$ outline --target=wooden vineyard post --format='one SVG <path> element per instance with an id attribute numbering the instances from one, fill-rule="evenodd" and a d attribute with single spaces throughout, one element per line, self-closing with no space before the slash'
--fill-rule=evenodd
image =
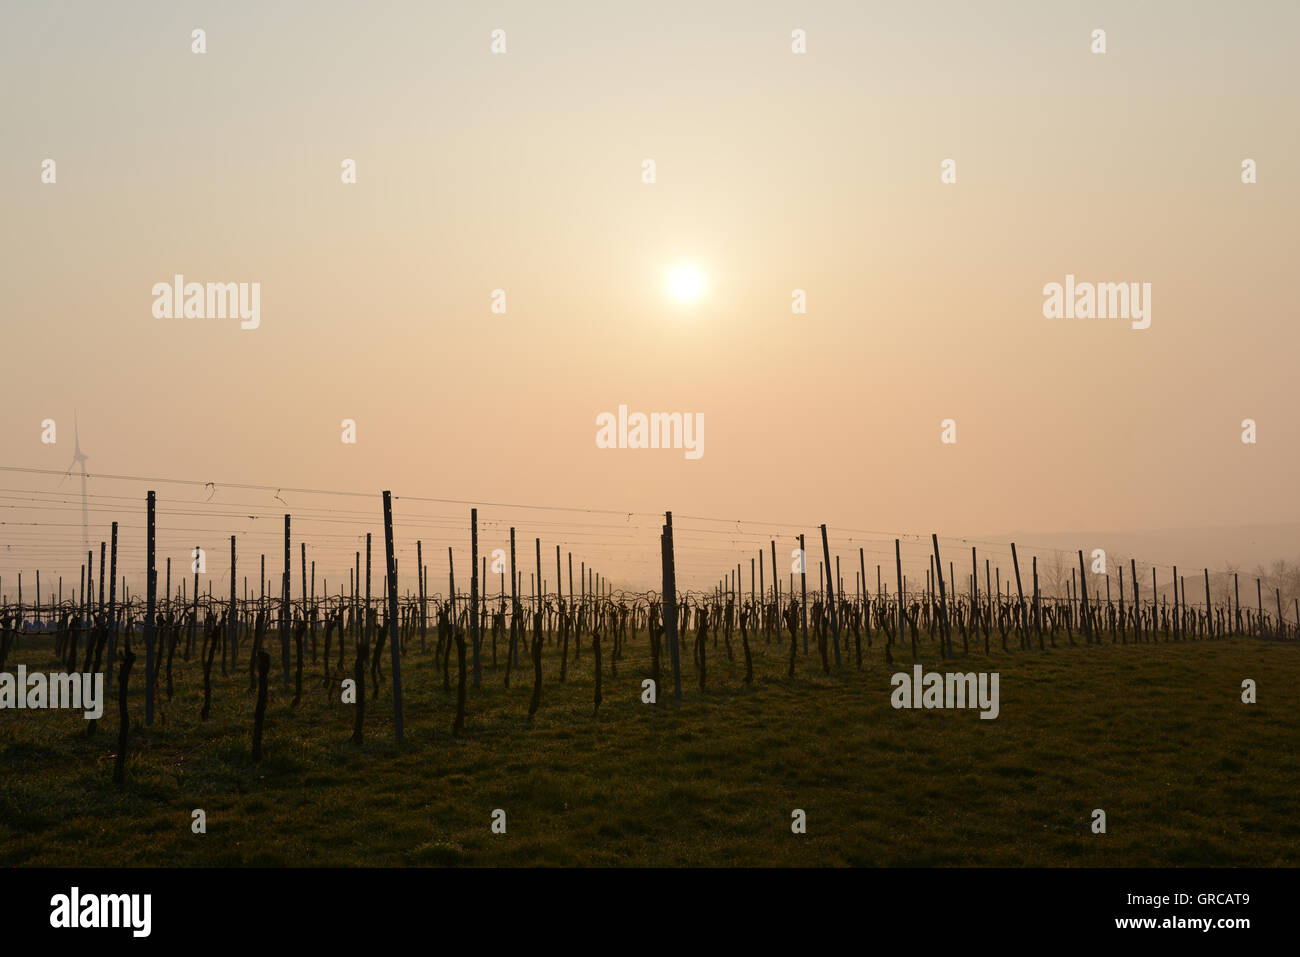
<path id="1" fill-rule="evenodd" d="M 926 611 L 929 617 L 928 625 L 932 638 L 938 622 L 938 613 L 934 596 L 937 589 L 937 581 L 934 574 L 934 557 L 932 553 L 928 557 L 928 566 L 925 590 L 924 592 Z"/>
<path id="2" fill-rule="evenodd" d="M 360 551 L 355 551 L 354 556 L 354 568 L 350 570 L 350 629 L 353 633 L 354 645 L 358 650 L 361 645 L 359 623 L 360 601 Z M 344 666 L 345 642 L 341 640 L 339 665 L 340 669 Z"/>
<path id="3" fill-rule="evenodd" d="M 775 541 L 771 540 L 772 577 L 773 581 L 773 593 L 776 615 L 774 623 L 777 639 L 780 639 L 782 617 L 781 610 L 778 567 L 776 563 Z"/>
<path id="4" fill-rule="evenodd" d="M 1179 624 L 1179 634 L 1183 640 L 1189 640 L 1187 634 L 1186 618 L 1190 612 L 1186 597 L 1185 576 L 1179 576 L 1175 575 L 1175 590 L 1181 594 L 1181 612 Z"/>
<path id="5" fill-rule="evenodd" d="M 1044 651 L 1042 620 L 1042 603 L 1037 570 L 1037 558 L 1035 554 L 1032 559 L 1033 592 L 1034 626 L 1038 638 L 1039 650 Z M 1052 644 L 1055 648 L 1054 636 L 1054 631 Z"/>
<path id="6" fill-rule="evenodd" d="M 1135 644 L 1140 643 L 1141 635 L 1141 607 L 1139 597 L 1139 583 L 1136 571 L 1135 559 L 1130 558 L 1130 575 L 1133 591 L 1133 598 L 1132 602 L 1133 612 L 1134 636 Z"/>
<path id="7" fill-rule="evenodd" d="M 452 546 L 448 546 L 449 582 L 449 597 L 447 605 L 447 614 L 449 626 L 452 634 L 459 634 L 461 630 L 457 626 L 456 600 L 457 594 L 454 575 L 454 551 Z M 449 640 L 444 649 L 444 678 L 450 659 L 451 643 Z"/>
<path id="8" fill-rule="evenodd" d="M 803 642 L 803 652 L 806 656 L 808 651 L 807 602 L 807 574 L 806 570 L 807 560 L 804 536 L 801 532 L 799 539 L 799 547 L 801 590 L 801 613 L 802 625 L 801 630 Z"/>
<path id="9" fill-rule="evenodd" d="M 598 620 L 592 627 L 592 652 L 594 668 L 594 700 L 593 717 L 598 716 L 599 707 L 603 700 L 602 691 L 601 628 Z"/>
<path id="10" fill-rule="evenodd" d="M 91 626 L 94 621 L 94 611 L 92 607 L 95 597 L 95 558 L 95 552 L 87 548 L 86 555 L 86 580 L 82 587 L 82 624 L 87 629 L 86 636 L 86 663 L 82 670 L 89 672 L 95 645 L 94 636 L 94 630 Z M 69 667 L 69 671 L 77 671 L 77 658 L 73 655 L 72 663 Z M 0 586 L 0 597 L 4 594 L 3 586 Z"/>
<path id="11" fill-rule="evenodd" d="M 1235 616 L 1233 624 L 1236 631 L 1240 631 L 1241 613 L 1240 607 L 1239 586 L 1238 573 L 1234 572 L 1234 596 Z M 102 545 L 101 547 L 101 606 L 102 604 L 102 574 L 103 564 Z"/>
<path id="12" fill-rule="evenodd" d="M 68 654 L 67 671 L 75 671 L 77 666 L 77 640 L 87 624 L 87 592 L 88 588 L 87 565 L 83 564 L 81 568 L 79 588 L 73 599 L 76 614 L 75 623 L 72 633 L 72 643 Z M 88 552 L 88 562 L 90 558 L 90 552 Z M 80 601 L 76 601 L 79 595 Z"/>
<path id="13" fill-rule="evenodd" d="M 300 564 L 302 584 L 301 596 L 302 608 L 302 622 L 308 622 L 309 616 L 308 570 L 304 540 L 300 544 Z M 314 592 L 314 561 L 313 563 L 312 583 Z M 312 645 L 314 649 L 314 629 L 312 635 Z"/>
<path id="14" fill-rule="evenodd" d="M 567 573 L 569 598 L 568 603 L 568 609 L 569 626 L 565 633 L 564 646 L 562 652 L 562 660 L 561 673 L 562 681 L 567 675 L 567 655 L 569 635 L 573 633 L 575 645 L 575 662 L 579 638 L 577 633 L 578 621 L 578 612 L 574 597 L 572 567 L 572 553 L 567 551 Z"/>
<path id="15" fill-rule="evenodd" d="M 1079 625 L 1075 615 L 1075 608 L 1077 597 L 1077 590 L 1075 586 L 1075 573 L 1072 567 L 1070 574 L 1070 581 L 1067 587 L 1067 610 L 1066 621 L 1067 635 L 1070 639 L 1072 646 L 1074 643 L 1072 638 L 1071 625 Z"/>
<path id="16" fill-rule="evenodd" d="M 1214 631 L 1210 593 L 1210 588 L 1208 574 L 1208 568 L 1203 568 L 1204 577 L 1206 604 L 1206 611 L 1207 633 L 1209 637 L 1214 637 Z"/>
<path id="17" fill-rule="evenodd" d="M 947 614 L 945 581 L 942 575 L 942 565 L 936 533 L 932 533 L 932 539 L 940 602 L 940 617 L 941 629 L 940 640 L 941 652 L 946 647 L 945 657 L 949 658 L 953 657 L 951 642 L 951 631 L 949 626 Z"/>
<path id="18" fill-rule="evenodd" d="M 360 620 L 361 607 L 360 602 L 361 587 L 360 570 L 360 552 L 357 551 L 355 561 L 356 566 L 353 577 L 353 623 L 355 651 L 353 673 L 356 700 L 354 722 L 353 742 L 358 745 L 362 744 L 364 729 L 365 675 L 368 635 Z M 342 656 L 342 642 L 339 652 Z"/>
<path id="19" fill-rule="evenodd" d="M 563 619 L 564 605 L 564 591 L 562 571 L 561 552 L 560 545 L 555 545 L 556 569 L 556 616 L 557 627 L 562 627 L 561 623 Z"/>
<path id="20" fill-rule="evenodd" d="M 154 491 L 148 491 L 147 496 L 147 556 L 146 579 L 146 615 L 144 627 L 144 637 L 146 649 L 146 726 L 152 726 L 153 722 L 155 685 L 155 616 L 156 592 L 155 539 L 156 532 L 155 525 L 156 496 Z"/>
<path id="21" fill-rule="evenodd" d="M 387 571 L 388 609 L 388 620 L 392 675 L 395 739 L 399 747 L 403 742 L 403 721 L 400 661 L 400 642 L 398 630 L 397 565 L 396 561 L 390 491 L 383 491 L 383 506 Z"/>
<path id="22" fill-rule="evenodd" d="M 236 612 L 236 535 L 230 535 L 230 599 L 228 608 L 226 633 L 230 651 L 230 663 L 232 670 L 237 669 L 237 640 L 238 636 Z M 223 674 L 225 669 L 223 655 Z"/>
<path id="23" fill-rule="evenodd" d="M 194 588 L 193 615 L 190 625 L 186 657 L 187 661 L 195 642 L 198 622 L 199 604 L 199 583 L 198 558 L 200 546 L 196 545 L 194 553 L 195 558 L 194 565 Z"/>
<path id="24" fill-rule="evenodd" d="M 560 545 L 555 546 L 556 552 L 557 622 L 562 635 L 561 660 L 560 683 L 564 683 L 567 676 L 567 651 L 569 622 L 563 595 L 563 583 L 561 553 Z M 570 583 L 570 599 L 572 598 Z"/>
<path id="25" fill-rule="evenodd" d="M 744 686 L 752 686 L 753 679 L 752 656 L 749 641 L 749 625 L 751 613 L 757 616 L 757 607 L 755 592 L 755 561 L 751 556 L 751 600 L 748 609 L 741 609 L 739 620 L 743 652 L 745 657 L 746 672 L 743 681 Z M 657 673 L 657 655 L 656 657 L 655 668 Z M 759 618 L 755 617 L 753 622 L 757 623 Z"/>
<path id="26" fill-rule="evenodd" d="M 1173 637 L 1174 641 L 1179 641 L 1181 637 L 1180 624 L 1180 611 L 1179 578 L 1176 565 L 1173 565 L 1173 572 L 1174 604 L 1173 625 Z"/>
<path id="27" fill-rule="evenodd" d="M 506 641 L 506 687 L 510 689 L 510 675 L 516 662 L 515 647 L 516 633 L 519 626 L 519 603 L 517 603 L 517 590 L 515 570 L 515 530 L 512 526 L 510 532 L 510 641 Z"/>
<path id="28" fill-rule="evenodd" d="M 976 547 L 972 545 L 972 585 L 971 602 L 973 627 L 979 628 L 980 620 L 978 594 L 978 567 Z M 987 626 L 984 631 L 985 655 L 989 655 L 989 634 Z"/>
<path id="29" fill-rule="evenodd" d="M 1080 575 L 1079 581 L 1080 587 L 1080 612 L 1084 628 L 1086 644 L 1094 643 L 1088 605 L 1088 591 L 1086 579 L 1085 564 L 1081 548 L 1078 552 Z"/>
<path id="30" fill-rule="evenodd" d="M 897 596 L 898 610 L 898 629 L 899 641 L 903 638 L 905 626 L 905 603 L 903 585 L 903 577 L 901 569 L 901 551 L 900 540 L 896 538 L 895 543 L 897 582 L 898 592 Z M 915 661 L 917 653 L 915 632 L 911 639 L 912 656 Z"/>
<path id="31" fill-rule="evenodd" d="M 1029 623 L 1024 601 L 1022 583 L 1018 565 L 1018 557 L 1014 541 L 1011 545 L 1011 550 L 1013 561 L 1013 567 L 1016 579 L 1022 636 L 1022 644 L 1025 649 L 1030 648 L 1030 638 Z"/>
<path id="32" fill-rule="evenodd" d="M 1121 643 L 1127 644 L 1126 633 L 1123 566 L 1122 562 L 1118 565 L 1119 581 L 1119 627 Z M 1112 643 L 1114 643 L 1114 637 L 1112 634 Z"/>
<path id="33" fill-rule="evenodd" d="M 839 633 L 835 597 L 835 590 L 830 559 L 826 524 L 821 524 L 820 529 L 824 553 L 826 592 L 825 599 L 829 607 L 834 645 L 835 663 L 837 670 L 841 667 L 841 659 Z M 836 569 L 835 576 L 839 575 Z"/>
<path id="34" fill-rule="evenodd" d="M 372 578 L 372 534 L 367 531 L 366 536 L 365 605 L 363 611 L 363 621 L 364 639 L 366 647 L 367 663 L 372 652 L 372 634 L 371 630 L 372 612 L 372 594 L 371 590 Z"/>
<path id="35" fill-rule="evenodd" d="M 473 687 L 477 690 L 480 686 L 480 654 L 481 638 L 479 630 L 479 617 L 478 612 L 479 594 L 478 544 L 477 527 L 477 508 L 471 508 L 471 637 L 473 672 Z"/>
<path id="36" fill-rule="evenodd" d="M 281 632 L 283 685 L 287 690 L 289 686 L 290 658 L 290 630 L 292 622 L 292 614 L 290 604 L 291 567 L 290 514 L 284 514 L 284 561 L 282 577 Z"/>
<path id="37" fill-rule="evenodd" d="M 1153 584 L 1152 597 L 1152 631 L 1154 636 L 1156 622 L 1156 613 L 1158 597 L 1157 575 L 1155 566 L 1153 564 L 1152 569 L 1152 580 Z"/>
<path id="38" fill-rule="evenodd" d="M 422 541 L 417 539 L 417 561 L 418 583 L 420 642 L 420 649 L 421 653 L 425 652 L 427 629 L 427 604 L 425 583 L 426 579 L 425 567 L 422 558 Z"/>
<path id="39" fill-rule="evenodd" d="M 511 609 L 510 638 L 507 649 L 506 662 L 505 687 L 509 687 L 512 667 L 517 664 L 516 646 L 518 627 L 518 610 L 515 538 L 515 527 L 510 527 L 510 568 L 511 590 Z"/>
<path id="40" fill-rule="evenodd" d="M 1257 576 L 1257 597 L 1258 609 L 1256 623 L 1256 629 L 1261 636 L 1263 634 L 1262 599 L 1261 581 Z"/>
<path id="41" fill-rule="evenodd" d="M 865 565 L 864 548 L 860 547 L 859 551 L 861 584 L 864 597 L 862 608 L 862 615 L 865 634 L 869 645 L 871 640 L 870 609 L 870 597 L 867 587 L 867 580 L 865 574 Z M 858 667 L 861 671 L 860 651 L 859 647 L 858 652 Z M 887 658 L 889 643 L 887 640 Z"/>
<path id="42" fill-rule="evenodd" d="M 1105 573 L 1106 593 L 1106 602 L 1107 616 L 1110 620 L 1112 636 L 1112 643 L 1115 643 L 1118 639 L 1113 617 L 1113 610 L 1110 585 L 1110 577 L 1109 572 Z M 1100 594 L 1098 597 L 1098 614 L 1100 614 Z M 1105 629 L 1105 625 L 1103 622 L 1100 627 L 1103 634 Z M 1101 635 L 1099 635 L 1097 640 L 1099 644 L 1101 640 Z M 1122 565 L 1121 567 L 1121 577 L 1122 575 Z"/>
<path id="43" fill-rule="evenodd" d="M 534 669 L 534 686 L 529 708 L 528 716 L 531 721 L 540 705 L 542 690 L 542 667 L 541 663 L 542 641 L 542 607 L 545 595 L 542 590 L 540 538 L 535 538 L 536 578 L 536 602 L 533 638 L 531 652 Z M 613 660 L 613 651 L 610 658 Z"/>
<path id="44" fill-rule="evenodd" d="M 950 573 L 948 582 L 953 592 L 953 612 L 956 613 L 959 609 L 959 604 L 954 563 L 949 561 Z M 944 619 L 949 648 L 951 651 L 951 624 L 945 604 Z M 963 642 L 963 655 L 968 654 L 968 641 L 966 632 L 963 628 L 962 638 Z"/>
<path id="45" fill-rule="evenodd" d="M 678 636 L 677 601 L 675 578 L 675 567 L 672 528 L 672 512 L 667 510 L 662 534 L 663 586 L 662 584 L 664 626 L 668 641 L 669 651 L 674 683 L 674 692 L 676 703 L 681 704 L 681 681 Z"/>

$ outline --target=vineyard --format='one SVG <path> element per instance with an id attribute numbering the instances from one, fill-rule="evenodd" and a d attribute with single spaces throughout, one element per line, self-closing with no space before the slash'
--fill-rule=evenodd
<path id="1" fill-rule="evenodd" d="M 1286 780 L 1297 771 L 1281 698 L 1300 676 L 1289 582 L 1203 569 L 1192 575 L 1110 558 L 1114 578 L 1081 548 L 1068 563 L 992 543 L 814 528 L 760 542 L 760 525 L 664 515 L 657 529 L 636 515 L 604 518 L 600 536 L 574 530 L 600 516 L 512 525 L 470 508 L 458 534 L 454 514 L 418 514 L 421 500 L 376 493 L 365 508 L 304 507 L 305 520 L 263 504 L 247 516 L 279 519 L 267 578 L 266 532 L 247 533 L 259 551 L 245 556 L 238 533 L 181 551 L 182 532 L 158 522 L 176 512 L 217 524 L 233 514 L 207 496 L 165 508 L 151 489 L 133 513 L 113 496 L 95 496 L 114 519 L 66 595 L 36 568 L 0 579 L 0 670 L 104 675 L 103 715 L 0 713 L 5 766 L 0 860 L 38 864 L 57 847 L 83 848 L 88 862 L 164 863 L 1084 863 L 1215 864 L 1293 860 L 1299 839 Z M 997 723 L 891 709 L 889 676 L 918 664 L 959 672 L 1000 671 L 1005 697 Z M 1090 843 L 1086 818 L 1104 795 L 1082 807 L 1080 765 L 1111 795 L 1113 822 L 1141 815 L 1164 838 Z M 608 581 L 596 562 L 640 549 L 657 576 L 651 589 Z M 1255 810 L 1224 831 L 1209 820 L 1248 799 Z M 28 488 L 39 509 L 75 509 L 75 502 Z M 809 815 L 808 841 L 788 842 L 793 810 Z M 512 840 L 495 843 L 487 822 L 500 808 Z M 1260 686 L 1259 704 L 1241 704 L 1244 678 Z M 190 833 L 192 809 L 202 808 L 211 833 Z M 325 525 L 320 540 L 294 540 L 295 528 Z M 182 561 L 160 560 L 160 536 Z M 1045 814 L 1047 834 L 1021 826 Z"/>
<path id="2" fill-rule="evenodd" d="M 1227 16 L 1212 3 L 664 3 L 102 4 L 8 4 L 3 15 L 5 256 L 0 485 L 0 861 L 10 937 L 43 950 L 151 938 L 169 946 L 243 947 L 266 926 L 304 948 L 441 940 L 490 908 L 493 943 L 528 948 L 572 925 L 580 941 L 666 940 L 707 901 L 730 946 L 805 947 L 822 902 L 857 904 L 869 940 L 929 949 L 1174 930 L 1231 944 L 1287 926 L 1285 874 L 1300 863 L 1300 524 L 1293 303 L 1298 3 L 1265 2 Z"/>

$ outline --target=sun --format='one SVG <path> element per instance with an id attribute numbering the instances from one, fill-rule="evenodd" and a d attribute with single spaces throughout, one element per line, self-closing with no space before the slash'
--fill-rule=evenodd
<path id="1" fill-rule="evenodd" d="M 696 267 L 688 263 L 683 263 L 675 266 L 670 270 L 668 277 L 668 288 L 673 298 L 681 302 L 688 302 L 696 300 L 702 294 L 704 285 L 702 274 Z"/>

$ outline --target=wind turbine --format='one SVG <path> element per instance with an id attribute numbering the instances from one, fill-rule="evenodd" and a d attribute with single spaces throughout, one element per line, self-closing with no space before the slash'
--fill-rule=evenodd
<path id="1" fill-rule="evenodd" d="M 74 413 L 74 456 L 68 470 L 65 474 L 64 479 L 80 464 L 83 531 L 83 544 L 82 549 L 83 553 L 89 548 L 88 539 L 88 525 L 87 490 L 86 486 L 87 476 L 85 468 L 87 457 L 81 450 L 79 444 L 79 431 L 75 411 Z"/>

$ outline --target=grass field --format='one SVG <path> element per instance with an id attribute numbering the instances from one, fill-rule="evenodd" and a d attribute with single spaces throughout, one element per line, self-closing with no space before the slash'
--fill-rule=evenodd
<path id="1" fill-rule="evenodd" d="M 306 666 L 304 702 L 294 711 L 273 667 L 262 763 L 250 762 L 253 707 L 246 673 L 214 681 L 214 716 L 200 723 L 201 670 L 176 658 L 176 695 L 150 730 L 143 727 L 143 652 L 132 677 L 132 727 L 125 789 L 111 784 L 118 715 L 111 695 L 94 739 L 79 712 L 0 711 L 0 864 L 72 866 L 345 865 L 904 865 L 1190 866 L 1295 865 L 1300 859 L 1299 646 L 1246 639 L 963 655 L 948 667 L 929 647 L 920 660 L 929 670 L 1000 671 L 1000 716 L 982 721 L 975 710 L 893 710 L 889 675 L 913 664 L 905 653 L 887 668 L 877 642 L 863 670 L 824 676 L 817 655 L 800 656 L 796 680 L 786 680 L 783 648 L 755 641 L 755 686 L 745 689 L 737 634 L 735 665 L 710 646 L 707 692 L 699 693 L 689 651 L 683 653 L 683 706 L 641 704 L 641 680 L 648 672 L 647 641 L 639 635 L 611 679 L 605 654 L 604 705 L 593 719 L 590 648 L 560 686 L 554 646 L 545 648 L 546 680 L 541 710 L 530 728 L 531 665 L 523 659 L 509 691 L 489 665 L 480 691 L 469 691 L 466 734 L 453 741 L 454 690 L 447 696 L 431 659 L 411 649 L 403 661 L 406 744 L 394 746 L 390 689 L 367 695 L 366 743 L 350 743 L 353 710 L 322 690 L 318 667 Z M 10 659 L 33 670 L 59 671 L 52 653 L 26 640 Z M 1242 679 L 1258 682 L 1258 704 L 1240 702 Z M 1107 834 L 1090 832 L 1093 808 L 1107 811 Z M 207 834 L 190 832 L 194 808 L 207 812 Z M 791 811 L 806 811 L 807 834 L 791 833 Z M 506 811 L 506 834 L 490 832 L 491 813 Z"/>

